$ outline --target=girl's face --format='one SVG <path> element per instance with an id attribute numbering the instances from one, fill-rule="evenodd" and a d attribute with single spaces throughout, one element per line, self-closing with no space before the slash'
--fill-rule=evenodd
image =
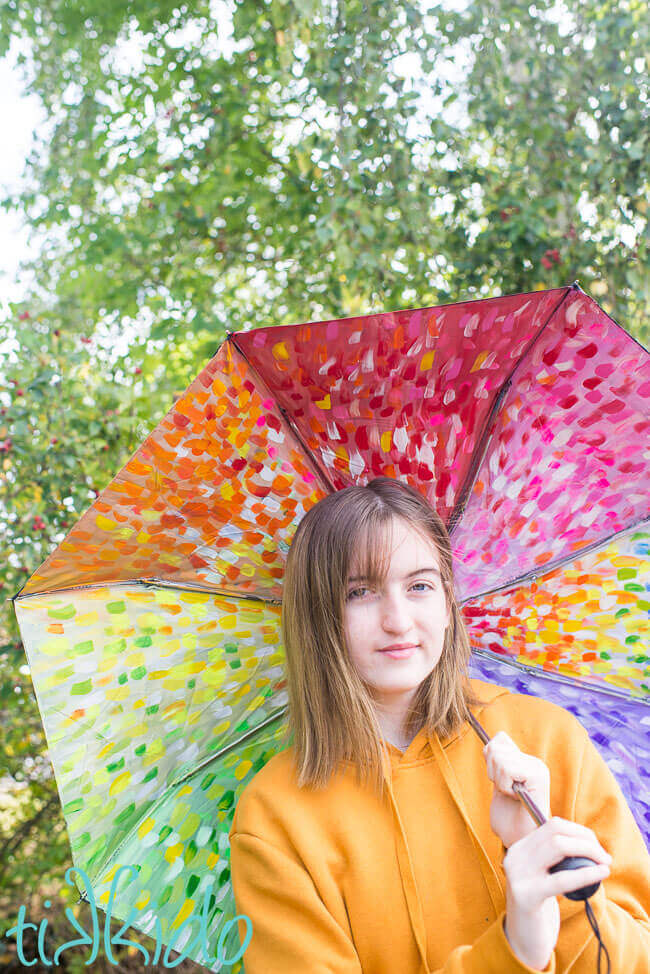
<path id="1" fill-rule="evenodd" d="M 384 703 L 392 707 L 406 707 L 420 684 L 432 671 L 440 659 L 449 618 L 440 572 L 440 564 L 434 544 L 412 530 L 402 519 L 394 518 L 393 523 L 393 545 L 387 578 L 381 589 L 371 590 L 362 578 L 354 560 L 351 569 L 344 612 L 344 629 L 353 664 L 377 703 Z M 386 649 L 399 643 L 409 648 L 389 654 Z"/>

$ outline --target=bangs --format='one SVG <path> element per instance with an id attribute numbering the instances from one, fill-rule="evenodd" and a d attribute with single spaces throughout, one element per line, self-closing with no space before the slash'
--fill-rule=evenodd
<path id="1" fill-rule="evenodd" d="M 394 512 L 388 513 L 384 510 L 374 509 L 359 525 L 356 531 L 351 532 L 348 549 L 350 553 L 348 578 L 346 584 L 356 578 L 360 578 L 371 586 L 376 587 L 382 586 L 387 578 L 394 541 L 394 527 L 397 521 L 421 537 L 431 548 L 440 572 L 443 586 L 447 590 L 447 579 L 446 564 L 434 541 L 421 524 L 414 523 L 408 518 Z"/>
<path id="2" fill-rule="evenodd" d="M 351 541 L 351 552 L 349 576 L 350 580 L 361 577 L 372 586 L 383 585 L 388 572 L 393 544 L 393 527 L 395 519 L 393 515 L 386 517 L 383 511 L 373 511 L 369 517 L 363 521 Z"/>

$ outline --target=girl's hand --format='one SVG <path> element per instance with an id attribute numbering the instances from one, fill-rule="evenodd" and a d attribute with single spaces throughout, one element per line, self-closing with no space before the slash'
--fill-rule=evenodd
<path id="1" fill-rule="evenodd" d="M 495 786 L 490 808 L 490 825 L 507 849 L 516 842 L 534 832 L 538 827 L 526 807 L 518 798 L 512 788 L 513 781 L 520 782 L 548 820 L 550 816 L 550 771 L 541 759 L 522 752 L 505 732 L 499 731 L 484 748 L 488 776 Z"/>
<path id="2" fill-rule="evenodd" d="M 560 931 L 560 917 L 557 896 L 603 880 L 609 875 L 611 857 L 601 845 L 593 831 L 579 824 L 554 816 L 528 836 L 514 844 L 505 856 L 503 863 L 506 880 L 506 913 L 504 932 L 513 951 L 522 962 L 535 969 L 544 970 L 550 962 Z M 548 870 L 566 856 L 584 856 L 593 860 L 596 865 L 574 870 L 565 870 L 552 874 Z"/>

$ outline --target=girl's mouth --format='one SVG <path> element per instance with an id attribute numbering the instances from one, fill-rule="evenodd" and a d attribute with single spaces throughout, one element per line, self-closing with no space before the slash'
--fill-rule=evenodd
<path id="1" fill-rule="evenodd" d="M 385 650 L 381 651 L 383 655 L 389 656 L 394 659 L 405 659 L 411 656 L 415 651 L 417 647 L 412 646 L 403 649 Z"/>

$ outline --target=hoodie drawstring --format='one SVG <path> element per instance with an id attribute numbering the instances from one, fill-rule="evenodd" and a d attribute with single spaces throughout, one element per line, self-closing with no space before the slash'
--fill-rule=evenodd
<path id="1" fill-rule="evenodd" d="M 457 778 L 436 733 L 428 735 L 429 742 L 449 790 L 466 824 L 478 855 L 480 867 L 492 902 L 495 913 L 497 917 L 505 905 L 505 892 L 498 874 L 479 837 L 471 821 L 462 798 Z"/>

